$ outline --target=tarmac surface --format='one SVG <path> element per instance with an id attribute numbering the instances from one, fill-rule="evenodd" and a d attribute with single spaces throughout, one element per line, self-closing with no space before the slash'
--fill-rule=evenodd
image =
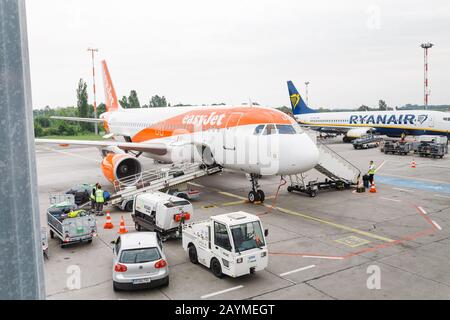
<path id="1" fill-rule="evenodd" d="M 450 156 L 446 155 L 443 160 L 414 157 L 417 164 L 415 170 L 409 166 L 414 156 L 385 155 L 377 149 L 354 150 L 351 144 L 342 144 L 338 138 L 328 141 L 328 146 L 366 173 L 369 160 L 374 160 L 378 168 L 375 178 L 377 193 L 356 194 L 353 190 L 335 191 L 320 191 L 315 199 L 300 193 L 288 193 L 285 185 L 280 188 L 279 196 L 275 198 L 281 177 L 265 177 L 259 181 L 266 194 L 266 204 L 250 204 L 245 201 L 251 185 L 244 174 L 228 171 L 196 180 L 191 187 L 202 191 L 199 200 L 192 202 L 195 210 L 193 221 L 204 219 L 210 216 L 240 210 L 260 215 L 264 228 L 268 229 L 269 266 L 263 271 L 236 279 L 225 277 L 219 280 L 206 267 L 191 264 L 179 241 L 168 240 L 164 246 L 170 269 L 170 284 L 167 288 L 115 293 L 112 288 L 112 251 L 110 242 L 116 238 L 120 217 L 124 216 L 128 232 L 136 232 L 130 214 L 110 206 L 114 230 L 103 230 L 106 217 L 97 217 L 99 235 L 89 244 L 78 244 L 62 249 L 56 239 L 49 239 L 49 259 L 45 260 L 46 291 L 48 299 L 450 299 Z M 100 152 L 94 148 L 66 148 L 51 146 L 37 146 L 37 159 L 41 225 L 46 226 L 46 209 L 49 204 L 49 194 L 65 192 L 76 184 L 100 182 L 104 186 L 108 185 L 100 169 Z M 79 271 L 80 289 L 74 288 L 74 270 Z M 318 172 L 311 171 L 306 174 L 308 179 L 323 179 Z M 153 161 L 146 158 L 143 162 L 146 169 L 154 167 Z"/>

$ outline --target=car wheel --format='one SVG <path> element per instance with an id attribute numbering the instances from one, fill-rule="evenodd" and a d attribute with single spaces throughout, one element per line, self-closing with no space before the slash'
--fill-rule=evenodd
<path id="1" fill-rule="evenodd" d="M 292 192 L 293 190 L 294 189 L 290 186 L 288 186 L 287 189 L 288 192 Z"/>
<path id="2" fill-rule="evenodd" d="M 134 211 L 133 210 L 133 201 L 128 201 L 125 206 L 125 211 L 130 212 Z"/>
<path id="3" fill-rule="evenodd" d="M 197 251 L 194 245 L 190 245 L 189 248 L 188 253 L 190 261 L 194 264 L 198 264 L 198 258 Z"/>
<path id="4" fill-rule="evenodd" d="M 167 276 L 166 280 L 163 284 L 164 287 L 168 287 L 170 282 L 169 280 L 169 276 Z"/>
<path id="5" fill-rule="evenodd" d="M 51 239 L 54 239 L 54 233 L 51 229 L 50 231 L 50 235 Z"/>
<path id="6" fill-rule="evenodd" d="M 315 190 L 311 190 L 309 194 L 311 198 L 312 197 L 316 197 L 317 193 Z"/>
<path id="7" fill-rule="evenodd" d="M 219 261 L 215 258 L 214 257 L 211 261 L 211 267 L 210 265 L 213 274 L 217 277 L 220 278 L 222 278 L 223 275 L 221 266 Z"/>
<path id="8" fill-rule="evenodd" d="M 137 231 L 141 231 L 142 229 L 142 227 L 137 223 L 135 223 L 135 230 Z"/>
<path id="9" fill-rule="evenodd" d="M 116 292 L 118 292 L 122 290 L 119 288 L 118 287 L 114 281 L 113 282 L 113 290 Z"/>

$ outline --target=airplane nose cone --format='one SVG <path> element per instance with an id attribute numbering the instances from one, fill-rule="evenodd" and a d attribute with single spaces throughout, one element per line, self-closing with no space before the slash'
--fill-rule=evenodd
<path id="1" fill-rule="evenodd" d="M 306 133 L 291 135 L 286 135 L 281 143 L 282 147 L 280 154 L 280 175 L 291 174 L 298 174 L 309 170 L 315 167 L 319 160 L 319 151 L 316 145 Z"/>

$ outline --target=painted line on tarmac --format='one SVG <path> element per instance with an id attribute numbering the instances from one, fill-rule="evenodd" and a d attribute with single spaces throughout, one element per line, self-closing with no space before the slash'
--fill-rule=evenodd
<path id="1" fill-rule="evenodd" d="M 264 206 L 270 209 L 275 209 L 282 212 L 287 214 L 299 216 L 307 219 L 322 223 L 341 229 L 362 235 L 372 238 L 387 242 L 393 242 L 394 240 L 388 238 L 364 231 L 353 228 L 325 220 L 308 215 L 302 213 L 279 207 L 273 207 L 270 205 L 263 203 Z M 242 200 L 247 200 L 247 198 L 227 192 L 221 191 L 216 191 L 220 194 L 227 196 L 236 198 Z"/>
<path id="2" fill-rule="evenodd" d="M 380 197 L 380 199 L 391 201 L 397 202 L 401 202 L 401 200 L 389 198 L 384 197 Z"/>
<path id="3" fill-rule="evenodd" d="M 446 199 L 450 199 L 450 196 L 446 196 L 442 195 L 434 194 L 435 197 L 446 198 Z"/>
<path id="4" fill-rule="evenodd" d="M 381 170 L 381 169 L 385 164 L 388 160 L 384 160 L 386 161 L 383 161 L 381 165 L 375 170 L 375 174 L 376 173 L 380 170 Z"/>
<path id="5" fill-rule="evenodd" d="M 357 229 L 336 223 L 325 220 L 304 214 L 299 212 L 291 211 L 291 210 L 279 207 L 275 207 L 274 209 L 276 209 L 280 211 L 285 213 L 302 217 L 311 220 L 323 223 L 334 227 L 355 233 L 368 237 L 380 240 L 387 242 L 393 242 L 394 240 L 368 232 Z M 264 206 L 269 207 L 269 205 L 264 204 Z"/>
<path id="6" fill-rule="evenodd" d="M 342 260 L 345 258 L 341 256 L 329 256 L 313 255 L 304 255 L 301 257 L 306 258 L 316 258 L 321 259 L 338 260 Z"/>
<path id="7" fill-rule="evenodd" d="M 427 212 L 420 206 L 418 206 L 418 208 L 423 214 L 427 215 Z"/>
<path id="8" fill-rule="evenodd" d="M 405 189 L 399 188 L 395 188 L 397 187 L 393 188 L 393 189 L 406 192 L 415 192 L 412 190 Z"/>
<path id="9" fill-rule="evenodd" d="M 433 219 L 432 222 L 433 224 L 437 229 L 442 230 L 442 229 L 439 224 L 437 224 Z"/>
<path id="10" fill-rule="evenodd" d="M 287 275 L 303 271 L 310 269 L 315 267 L 315 265 L 311 265 L 304 267 L 300 268 L 290 271 L 283 273 L 278 276 L 283 277 Z"/>
<path id="11" fill-rule="evenodd" d="M 86 157 L 78 155 L 78 154 L 70 152 L 59 150 L 54 149 L 50 148 L 45 148 L 50 151 L 59 153 L 73 157 L 77 157 L 84 160 L 93 161 L 97 163 L 101 163 L 101 161 Z"/>
<path id="12" fill-rule="evenodd" d="M 223 290 L 208 294 L 201 296 L 201 299 L 205 299 L 208 298 L 222 294 L 232 291 L 240 289 L 244 287 L 243 285 L 240 285 L 235 287 Z"/>
<path id="13" fill-rule="evenodd" d="M 392 174 L 379 174 L 379 177 L 386 178 L 386 179 L 393 178 L 398 178 L 409 183 L 416 183 L 419 181 L 427 182 L 432 183 L 440 184 L 444 184 L 448 185 L 449 183 L 448 181 L 444 181 L 438 180 L 428 179 L 416 177 L 411 177 L 398 175 Z"/>

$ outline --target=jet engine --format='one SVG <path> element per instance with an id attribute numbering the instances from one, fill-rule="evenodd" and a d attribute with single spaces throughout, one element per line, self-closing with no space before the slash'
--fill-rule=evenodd
<path id="1" fill-rule="evenodd" d="M 371 132 L 372 129 L 368 127 L 360 127 L 362 128 L 357 128 L 351 129 L 347 132 L 343 139 L 344 142 L 350 142 L 355 139 L 360 138 L 365 135 Z"/>
<path id="2" fill-rule="evenodd" d="M 133 156 L 126 154 L 120 154 L 108 153 L 104 158 L 101 164 L 102 170 L 105 177 L 112 183 L 119 181 L 123 184 L 127 186 L 132 186 L 137 183 L 140 179 L 142 175 L 142 166 L 139 160 Z"/>

